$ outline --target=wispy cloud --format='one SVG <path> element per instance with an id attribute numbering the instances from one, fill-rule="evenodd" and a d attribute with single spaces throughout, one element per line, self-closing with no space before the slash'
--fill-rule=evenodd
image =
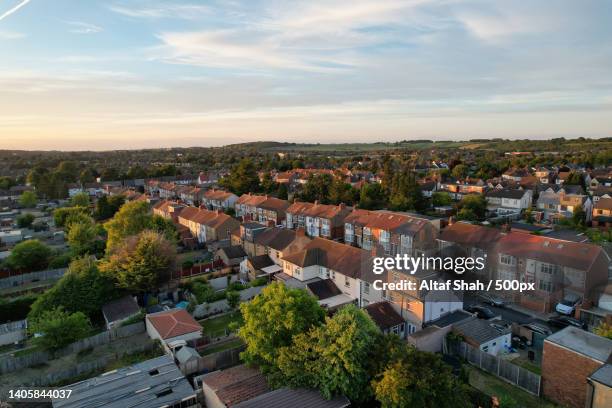
<path id="1" fill-rule="evenodd" d="M 102 27 L 92 24 L 84 22 L 74 21 L 70 21 L 66 23 L 73 27 L 69 31 L 76 34 L 93 34 L 98 33 L 103 31 Z"/>
<path id="2" fill-rule="evenodd" d="M 115 13 L 134 18 L 158 19 L 165 18 L 174 18 L 190 20 L 198 18 L 210 12 L 209 7 L 196 4 L 170 4 L 162 2 L 153 4 L 147 2 L 141 7 L 131 7 L 115 4 L 110 5 L 109 9 Z"/>
<path id="3" fill-rule="evenodd" d="M 28 4 L 31 0 L 22 0 L 22 1 L 10 9 L 6 11 L 2 14 L 0 14 L 0 21 L 1 21 L 9 16 L 13 14 L 23 7 Z"/>
<path id="4" fill-rule="evenodd" d="M 0 40 L 11 40 L 20 39 L 25 37 L 27 36 L 23 33 L 10 31 L 0 31 Z"/>

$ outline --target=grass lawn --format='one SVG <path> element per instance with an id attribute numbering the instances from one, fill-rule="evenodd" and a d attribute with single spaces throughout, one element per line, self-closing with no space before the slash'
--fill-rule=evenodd
<path id="1" fill-rule="evenodd" d="M 497 396 L 504 407 L 504 401 L 513 400 L 516 404 L 508 403 L 508 407 L 537 408 L 555 408 L 557 405 L 537 397 L 494 376 L 474 367 L 467 366 L 469 371 L 469 380 L 471 385 L 490 396 Z"/>
<path id="2" fill-rule="evenodd" d="M 242 326 L 243 320 L 240 311 L 234 311 L 229 313 L 216 317 L 200 320 L 199 323 L 203 326 L 203 330 L 204 334 L 213 337 L 217 337 L 227 335 L 226 330 L 231 322 L 235 322 Z"/>
<path id="3" fill-rule="evenodd" d="M 514 364 L 524 368 L 530 371 L 539 375 L 541 375 L 541 367 L 533 362 L 525 358 L 521 357 L 520 357 L 510 361 Z"/>
<path id="4" fill-rule="evenodd" d="M 231 349 L 236 348 L 242 345 L 244 343 L 238 337 L 229 341 L 216 345 L 204 348 L 200 354 L 203 356 Z"/>

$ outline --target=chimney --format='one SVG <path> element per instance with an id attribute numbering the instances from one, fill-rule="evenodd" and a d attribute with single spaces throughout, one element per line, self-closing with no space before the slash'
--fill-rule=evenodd
<path id="1" fill-rule="evenodd" d="M 314 203 L 315 206 L 319 204 L 319 201 L 317 200 L 315 200 Z"/>

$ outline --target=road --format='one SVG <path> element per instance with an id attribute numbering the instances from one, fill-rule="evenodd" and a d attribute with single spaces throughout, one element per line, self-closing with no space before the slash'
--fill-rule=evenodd
<path id="1" fill-rule="evenodd" d="M 546 323 L 542 320 L 512 309 L 508 307 L 501 308 L 482 303 L 482 299 L 475 295 L 466 293 L 464 295 L 464 309 L 472 305 L 478 304 L 487 307 L 497 315 L 501 315 L 501 318 L 506 321 L 515 322 L 519 324 L 524 324 L 534 322 L 546 325 Z"/>

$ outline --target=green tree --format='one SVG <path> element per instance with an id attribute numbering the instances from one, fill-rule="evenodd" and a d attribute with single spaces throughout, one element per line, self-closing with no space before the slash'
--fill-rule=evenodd
<path id="1" fill-rule="evenodd" d="M 288 189 L 286 184 L 279 184 L 278 189 L 276 194 L 279 199 L 287 200 L 288 198 Z"/>
<path id="2" fill-rule="evenodd" d="M 125 238 L 117 249 L 100 265 L 101 271 L 116 280 L 119 287 L 135 292 L 145 292 L 154 290 L 169 280 L 176 261 L 176 249 L 174 244 L 169 241 L 160 233 L 150 230 L 146 230 L 137 235 Z"/>
<path id="3" fill-rule="evenodd" d="M 66 346 L 71 343 L 86 337 L 91 331 L 91 324 L 86 315 L 80 312 L 72 313 L 67 312 L 60 308 L 45 311 L 37 318 L 29 322 L 29 332 L 43 335 L 35 338 L 36 343 L 46 350 L 56 350 Z"/>
<path id="4" fill-rule="evenodd" d="M 107 251 L 112 250 L 127 237 L 135 235 L 151 227 L 153 217 L 150 212 L 149 205 L 143 201 L 134 201 L 124 204 L 111 220 L 104 224 L 108 234 L 107 247 Z"/>
<path id="5" fill-rule="evenodd" d="M 34 215 L 30 213 L 25 213 L 27 214 L 22 214 L 17 217 L 16 221 L 18 228 L 27 228 L 31 227 L 35 219 Z"/>
<path id="6" fill-rule="evenodd" d="M 97 225 L 92 222 L 80 222 L 71 224 L 69 230 L 67 238 L 68 243 L 74 256 L 82 256 L 87 254 L 94 255 L 103 255 L 104 247 L 104 241 L 101 239 Z"/>
<path id="7" fill-rule="evenodd" d="M 305 332 L 323 321 L 324 311 L 319 305 L 316 299 L 304 290 L 296 289 L 291 289 L 280 283 L 272 283 L 250 302 L 241 303 L 240 308 L 245 323 L 237 333 L 246 344 L 246 349 L 241 355 L 242 359 L 247 363 L 259 366 L 267 374 L 276 371 L 278 354 L 281 347 L 290 345 L 294 335 Z"/>
<path id="8" fill-rule="evenodd" d="M 222 184 L 237 195 L 245 194 L 251 192 L 256 192 L 260 190 L 260 182 L 256 167 L 250 159 L 245 158 L 240 161 L 240 163 L 231 170 L 230 175 L 222 180 Z"/>
<path id="9" fill-rule="evenodd" d="M 572 221 L 575 227 L 584 227 L 586 224 L 586 213 L 581 205 L 577 205 L 574 209 L 572 217 Z"/>
<path id="10" fill-rule="evenodd" d="M 72 223 L 79 217 L 74 215 L 78 213 L 83 215 L 87 215 L 87 210 L 83 207 L 64 207 L 53 210 L 53 216 L 55 227 L 62 228 L 66 226 L 66 221 L 70 218 Z"/>
<path id="11" fill-rule="evenodd" d="M 236 291 L 231 291 L 227 290 L 226 295 L 227 302 L 230 307 L 230 308 L 234 309 L 239 305 L 240 301 L 240 293 Z"/>
<path id="12" fill-rule="evenodd" d="M 308 180 L 304 185 L 300 194 L 300 198 L 304 201 L 311 202 L 317 201 L 324 204 L 329 203 L 329 191 L 333 181 L 332 175 L 327 174 L 315 174 L 310 176 Z"/>
<path id="13" fill-rule="evenodd" d="M 612 325 L 608 324 L 607 323 L 602 321 L 599 326 L 598 326 L 592 331 L 596 334 L 600 336 L 605 337 L 609 339 L 612 339 Z"/>
<path id="14" fill-rule="evenodd" d="M 32 208 L 36 206 L 37 202 L 38 201 L 35 193 L 31 191 L 24 191 L 19 198 L 19 203 L 21 207 L 26 208 Z"/>
<path id="15" fill-rule="evenodd" d="M 16 185 L 16 181 L 10 177 L 4 176 L 0 176 L 0 190 L 8 190 L 12 187 Z"/>
<path id="16" fill-rule="evenodd" d="M 405 350 L 400 358 L 390 362 L 384 370 L 371 382 L 376 398 L 383 408 L 408 408 L 412 407 L 435 408 L 449 408 L 470 406 L 468 396 L 464 387 L 453 374 L 450 367 L 442 361 L 440 357 L 432 353 L 422 352 L 411 346 L 405 346 Z"/>
<path id="17" fill-rule="evenodd" d="M 345 395 L 352 401 L 364 401 L 372 396 L 371 388 L 370 357 L 380 336 L 380 331 L 368 315 L 362 310 L 353 305 L 347 305 L 330 318 L 326 318 L 325 325 L 313 327 L 309 332 L 295 335 L 293 344 L 281 348 L 278 359 L 278 363 L 283 383 L 292 387 L 303 387 L 319 389 L 323 396 L 329 399 L 336 395 Z"/>
<path id="18" fill-rule="evenodd" d="M 124 203 L 126 198 L 122 195 L 116 195 L 108 197 L 104 195 L 98 199 L 93 213 L 96 220 L 106 220 L 114 216 Z"/>
<path id="19" fill-rule="evenodd" d="M 462 179 L 466 177 L 468 173 L 468 169 L 466 165 L 461 164 L 457 164 L 452 170 L 451 173 L 452 177 L 456 179 Z"/>
<path id="20" fill-rule="evenodd" d="M 463 197 L 461 201 L 457 205 L 458 212 L 456 217 L 461 220 L 467 220 L 474 221 L 484 219 L 486 212 L 487 204 L 486 200 L 484 196 L 479 194 L 470 194 Z"/>
<path id="21" fill-rule="evenodd" d="M 370 183 L 366 184 L 361 188 L 359 202 L 359 208 L 370 210 L 381 209 L 385 204 L 385 193 L 381 184 L 377 183 Z"/>
<path id="22" fill-rule="evenodd" d="M 71 197 L 70 202 L 71 206 L 76 207 L 88 207 L 90 203 L 89 197 L 87 193 L 83 192 L 80 192 Z"/>
<path id="23" fill-rule="evenodd" d="M 115 287 L 114 282 L 111 277 L 101 274 L 94 259 L 84 256 L 71 262 L 66 273 L 54 286 L 39 296 L 32 306 L 28 318 L 33 319 L 39 318 L 45 311 L 60 307 L 69 313 L 82 312 L 91 318 L 99 318 L 101 311 L 101 307 L 107 302 L 117 297 L 120 293 Z"/>
<path id="24" fill-rule="evenodd" d="M 14 270 L 25 271 L 35 271 L 44 269 L 47 267 L 52 254 L 51 248 L 37 240 L 28 240 L 17 244 L 13 249 L 6 262 L 9 267 Z"/>
<path id="25" fill-rule="evenodd" d="M 443 206 L 447 206 L 451 204 L 452 204 L 452 199 L 449 193 L 445 192 L 434 192 L 432 195 L 432 204 L 436 207 Z"/>
<path id="26" fill-rule="evenodd" d="M 328 197 L 328 201 L 332 204 L 339 204 L 343 203 L 345 204 L 352 205 L 355 200 L 358 193 L 350 184 L 345 182 L 340 178 L 336 177 L 329 188 Z"/>

